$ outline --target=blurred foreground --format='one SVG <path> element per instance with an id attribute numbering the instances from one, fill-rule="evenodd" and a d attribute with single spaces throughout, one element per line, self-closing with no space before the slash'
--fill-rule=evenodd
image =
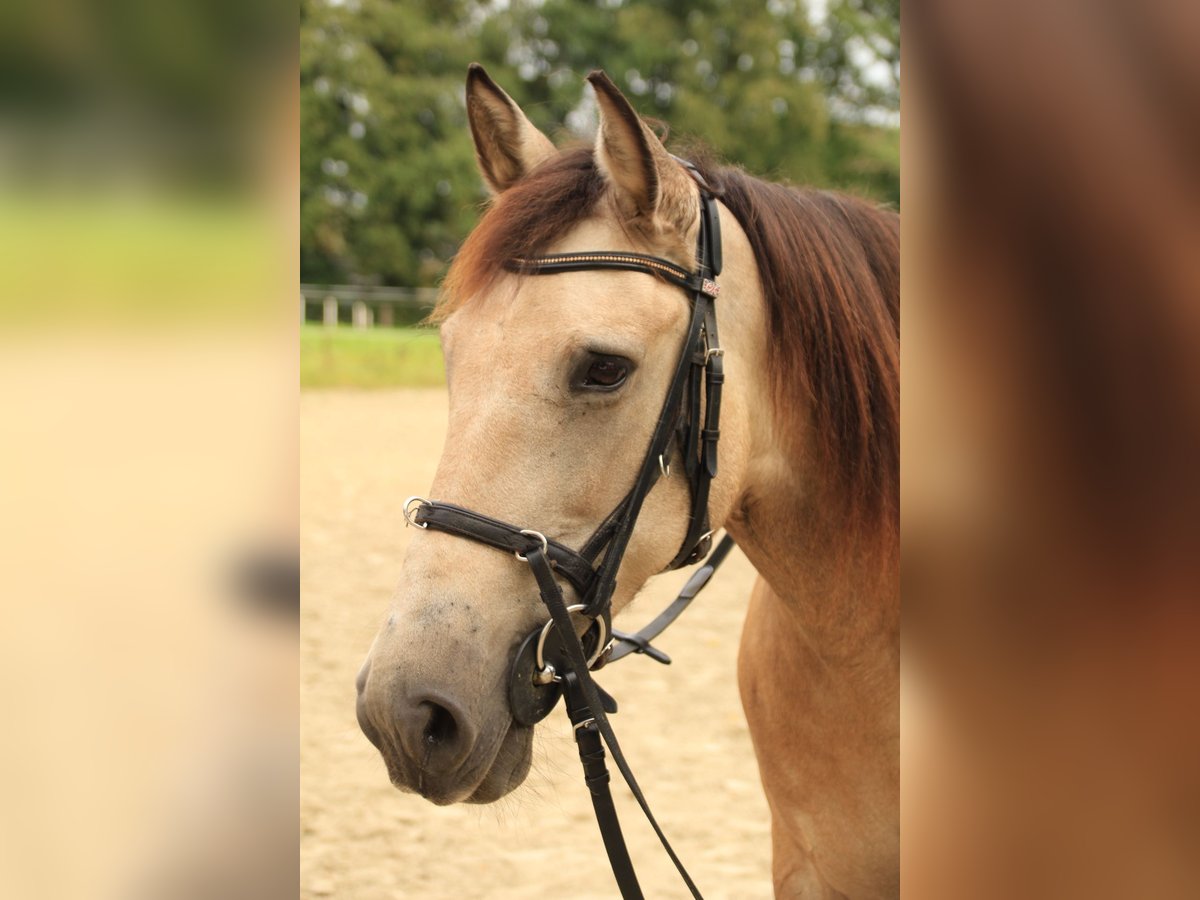
<path id="1" fill-rule="evenodd" d="M 0 761 L 0 896 L 15 898 L 268 898 L 297 896 L 297 587 L 260 566 L 262 559 L 294 571 L 296 551 L 296 162 L 295 15 L 281 17 L 282 5 L 126 2 L 103 7 L 69 0 L 54 4 L 9 3 L 0 28 L 0 475 L 0 705 L 6 711 Z"/>
<path id="2" fill-rule="evenodd" d="M 1200 417 L 1200 6 L 1171 2 L 965 4 L 939 1 L 905 10 L 903 478 L 905 701 L 903 728 L 904 889 L 918 898 L 1197 897 L 1200 882 Z"/>

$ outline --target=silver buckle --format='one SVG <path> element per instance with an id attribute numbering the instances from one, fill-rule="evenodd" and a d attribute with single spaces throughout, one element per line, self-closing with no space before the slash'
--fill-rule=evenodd
<path id="1" fill-rule="evenodd" d="M 427 529 L 428 523 L 419 523 L 415 521 L 411 507 L 415 501 L 418 505 L 423 504 L 429 504 L 428 500 L 419 496 L 414 495 L 409 497 L 404 501 L 403 508 L 403 513 L 406 523 L 406 527 L 411 525 L 423 529 Z"/>

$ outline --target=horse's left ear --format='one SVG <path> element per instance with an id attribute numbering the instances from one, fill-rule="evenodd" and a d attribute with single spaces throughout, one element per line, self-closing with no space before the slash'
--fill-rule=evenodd
<path id="1" fill-rule="evenodd" d="M 600 169 L 618 190 L 618 201 L 627 216 L 658 228 L 666 226 L 684 234 L 696 218 L 697 191 L 691 179 L 665 148 L 657 136 L 640 118 L 629 102 L 605 73 L 597 69 L 587 77 L 594 89 L 600 114 L 595 153 Z"/>

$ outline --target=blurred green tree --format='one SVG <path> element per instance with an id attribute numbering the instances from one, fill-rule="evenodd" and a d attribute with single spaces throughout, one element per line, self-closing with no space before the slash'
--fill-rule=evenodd
<path id="1" fill-rule="evenodd" d="M 772 179 L 845 188 L 899 205 L 898 95 L 899 0 L 831 0 L 826 14 L 814 23 L 804 0 L 769 0 L 762 4 L 717 0 L 515 0 L 506 3 L 448 0 L 408 3 L 380 0 L 301 0 L 302 154 L 302 279 L 310 281 L 379 281 L 402 284 L 434 284 L 474 221 L 484 194 L 475 170 L 462 99 L 466 64 L 481 61 L 542 129 L 558 140 L 587 133 L 593 125 L 592 101 L 582 77 L 595 67 L 604 67 L 644 115 L 669 122 L 676 138 L 701 140 L 722 157 Z"/>

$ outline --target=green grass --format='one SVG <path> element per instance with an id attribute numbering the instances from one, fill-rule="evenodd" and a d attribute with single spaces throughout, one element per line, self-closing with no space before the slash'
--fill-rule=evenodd
<path id="1" fill-rule="evenodd" d="M 0 179 L 0 277 L 5 287 L 0 297 L 0 322 L 37 324 L 60 320 L 72 323 L 194 323 L 258 313 L 278 314 L 281 279 L 279 268 L 281 233 L 275 214 L 242 197 L 209 199 L 164 192 L 79 191 L 78 196 L 53 191 L 21 190 Z"/>
<path id="2" fill-rule="evenodd" d="M 344 325 L 333 329 L 307 324 L 302 327 L 300 339 L 300 384 L 302 389 L 325 388 L 351 388 L 378 389 L 392 387 L 431 387 L 444 385 L 443 359 L 437 332 L 430 328 L 388 328 L 354 329 Z"/>

